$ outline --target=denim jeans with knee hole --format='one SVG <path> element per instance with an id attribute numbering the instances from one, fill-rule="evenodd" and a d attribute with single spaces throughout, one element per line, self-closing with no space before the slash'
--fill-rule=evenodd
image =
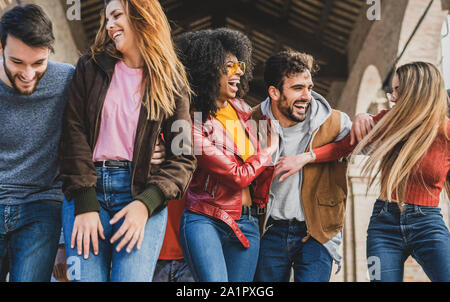
<path id="1" fill-rule="evenodd" d="M 103 227 L 106 240 L 99 239 L 99 254 L 95 256 L 91 245 L 88 259 L 84 259 L 83 254 L 78 256 L 76 246 L 73 250 L 70 246 L 72 232 L 75 218 L 73 201 L 63 200 L 63 227 L 69 278 L 71 281 L 94 282 L 103 282 L 108 281 L 117 282 L 121 281 L 130 282 L 151 282 L 164 237 L 167 218 L 167 208 L 152 216 L 147 222 L 141 249 L 137 251 L 136 244 L 130 254 L 126 252 L 126 244 L 119 253 L 115 249 L 120 242 L 122 237 L 111 245 L 109 241 L 119 229 L 124 220 L 124 217 L 112 226 L 109 222 L 116 213 L 133 201 L 131 194 L 131 168 L 111 168 L 97 167 L 97 173 L 98 177 L 96 189 L 101 208 L 99 215 Z"/>
<path id="2" fill-rule="evenodd" d="M 398 208 L 397 204 L 381 200 L 376 200 L 367 233 L 367 254 L 369 274 L 371 281 L 402 282 L 404 274 L 404 263 L 409 256 L 413 257 L 421 266 L 429 278 L 433 281 L 450 281 L 450 233 L 443 220 L 440 208 L 407 204 L 403 211 Z"/>

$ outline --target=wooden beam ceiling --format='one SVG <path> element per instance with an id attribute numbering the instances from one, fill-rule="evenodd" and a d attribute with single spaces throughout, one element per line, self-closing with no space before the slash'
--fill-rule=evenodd
<path id="1" fill-rule="evenodd" d="M 213 0 L 159 0 L 171 24 L 174 36 L 189 31 L 221 27 L 227 27 L 239 30 L 245 33 L 252 41 L 254 50 L 254 60 L 256 65 L 254 81 L 251 86 L 249 98 L 251 103 L 261 98 L 265 94 L 262 74 L 264 63 L 270 55 L 285 49 L 291 49 L 312 54 L 320 66 L 320 71 L 314 78 L 317 91 L 325 96 L 333 80 L 345 81 L 348 77 L 347 48 L 350 35 L 353 30 L 355 21 L 362 11 L 365 0 Z M 99 23 L 99 12 L 103 7 L 103 0 L 84 0 L 82 4 L 82 18 L 88 41 L 93 39 Z"/>

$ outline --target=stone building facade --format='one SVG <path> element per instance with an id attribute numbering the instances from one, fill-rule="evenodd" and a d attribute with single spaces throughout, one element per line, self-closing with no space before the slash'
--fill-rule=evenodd
<path id="1" fill-rule="evenodd" d="M 332 81 L 329 88 L 327 98 L 334 107 L 347 113 L 351 116 L 361 112 L 375 112 L 389 105 L 381 89 L 393 66 L 416 60 L 425 60 L 438 66 L 442 63 L 441 40 L 441 30 L 450 8 L 450 0 L 435 0 L 427 11 L 429 1 L 419 0 L 381 0 L 381 12 L 379 20 L 370 21 L 367 17 L 368 5 L 364 5 L 357 21 L 353 28 L 348 45 L 347 57 L 348 65 L 348 78 Z M 342 251 L 344 258 L 342 271 L 335 275 L 336 268 L 333 269 L 332 281 L 369 281 L 368 276 L 365 251 L 366 247 L 366 232 L 373 204 L 377 196 L 377 188 L 372 188 L 366 196 L 366 180 L 360 177 L 360 165 L 364 158 L 358 156 L 349 166 L 349 194 L 347 202 L 346 224 Z M 56 39 L 55 53 L 51 59 L 75 64 L 80 53 L 88 46 L 85 31 L 78 20 L 69 21 L 66 15 L 69 4 L 76 1 L 56 0 L 24 0 L 20 3 L 35 3 L 41 5 L 53 20 Z M 407 260 L 405 271 L 405 281 L 429 281 L 417 263 L 411 259 Z M 449 223 L 449 200 L 447 196 L 443 196 L 440 206 L 447 224 Z M 15 0 L 0 0 L 0 10 L 5 9 L 17 4 Z M 423 16 L 423 20 L 416 30 L 416 26 Z M 409 40 L 408 48 L 404 48 Z"/>

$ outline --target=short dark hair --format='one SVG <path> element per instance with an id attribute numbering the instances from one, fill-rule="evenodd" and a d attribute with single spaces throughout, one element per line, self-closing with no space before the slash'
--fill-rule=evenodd
<path id="1" fill-rule="evenodd" d="M 52 29 L 52 22 L 39 5 L 30 4 L 23 6 L 16 6 L 5 13 L 0 20 L 0 40 L 4 49 L 5 47 L 8 34 L 19 39 L 30 47 L 46 47 L 54 52 L 53 44 L 55 40 Z"/>
<path id="2" fill-rule="evenodd" d="M 298 73 L 302 73 L 306 71 L 310 71 L 312 73 L 316 72 L 318 69 L 314 62 L 314 58 L 310 55 L 305 53 L 290 51 L 282 51 L 277 54 L 273 55 L 266 61 L 264 75 L 264 80 L 267 88 L 273 86 L 277 88 L 282 92 L 284 82 L 284 78 Z"/>

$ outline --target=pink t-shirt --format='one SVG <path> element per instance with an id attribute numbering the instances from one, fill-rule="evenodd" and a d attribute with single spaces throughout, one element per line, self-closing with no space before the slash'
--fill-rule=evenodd
<path id="1" fill-rule="evenodd" d="M 127 67 L 123 61 L 119 61 L 116 65 L 112 79 L 105 100 L 102 112 L 99 136 L 93 154 L 93 161 L 114 160 L 125 160 L 132 161 L 133 155 L 135 138 L 141 105 L 141 94 L 140 90 L 142 78 L 142 69 L 134 69 Z"/>

